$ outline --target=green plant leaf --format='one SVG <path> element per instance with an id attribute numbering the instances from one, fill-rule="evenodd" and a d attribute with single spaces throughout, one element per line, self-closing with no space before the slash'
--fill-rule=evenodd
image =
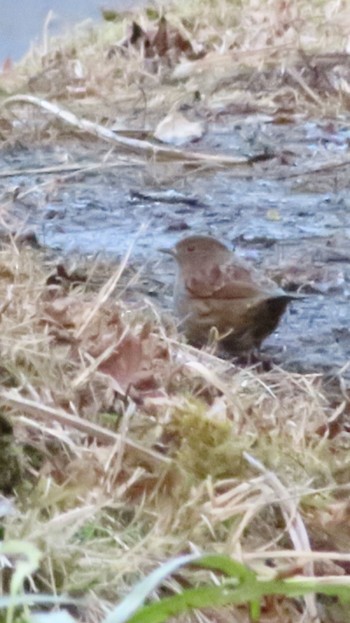
<path id="1" fill-rule="evenodd" d="M 260 602 L 266 595 L 279 595 L 287 597 L 302 597 L 311 593 L 320 593 L 337 597 L 343 601 L 350 601 L 350 586 L 343 582 L 325 584 L 316 578 L 288 578 L 283 580 L 274 578 L 266 580 L 259 579 L 255 573 L 241 563 L 226 556 L 214 555 L 196 556 L 189 555 L 176 558 L 164 564 L 139 583 L 123 601 L 109 614 L 103 623 L 162 623 L 172 617 L 193 609 L 213 608 L 227 605 L 242 604 L 250 604 L 251 621 L 258 621 L 260 614 Z M 211 585 L 188 589 L 180 593 L 140 607 L 153 590 L 159 585 L 166 576 L 188 563 L 223 573 L 230 578 L 218 586 Z"/>
<path id="2" fill-rule="evenodd" d="M 145 600 L 154 589 L 169 575 L 181 567 L 196 560 L 200 559 L 200 555 L 186 555 L 172 559 L 160 567 L 155 570 L 135 586 L 133 590 L 129 594 L 115 609 L 113 609 L 105 619 L 103 623 L 124 623 L 129 620 L 135 611 L 142 606 Z"/>

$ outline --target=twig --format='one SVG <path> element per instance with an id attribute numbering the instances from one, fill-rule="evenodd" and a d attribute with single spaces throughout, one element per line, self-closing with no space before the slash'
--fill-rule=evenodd
<path id="1" fill-rule="evenodd" d="M 65 122 L 77 128 L 103 140 L 119 145 L 136 152 L 145 154 L 154 158 L 161 157 L 169 159 L 187 161 L 212 163 L 217 165 L 246 166 L 250 164 L 250 159 L 243 157 L 234 157 L 204 153 L 199 153 L 171 148 L 138 139 L 123 136 L 98 124 L 77 116 L 71 112 L 49 101 L 30 95 L 20 95 L 7 98 L 1 105 L 2 108 L 13 104 L 26 103 L 34 105 L 51 113 Z"/>
<path id="2" fill-rule="evenodd" d="M 305 175 L 309 175 L 318 174 L 324 171 L 328 171 L 334 169 L 340 168 L 345 166 L 350 165 L 350 159 L 345 159 L 340 162 L 333 162 L 317 166 L 317 167 L 307 170 L 301 170 L 283 175 L 278 176 L 273 178 L 277 181 L 287 179 L 298 177 Z"/>
<path id="3" fill-rule="evenodd" d="M 297 83 L 313 102 L 317 104 L 320 107 L 322 107 L 322 102 L 320 98 L 316 95 L 297 72 L 294 68 L 290 67 L 286 69 L 286 73 Z"/>
<path id="4" fill-rule="evenodd" d="M 117 167 L 124 167 L 139 166 L 145 164 L 141 161 L 133 161 L 129 159 L 125 160 L 121 159 L 119 160 L 107 163 L 100 162 L 92 165 L 70 164 L 56 165 L 49 167 L 21 169 L 8 169 L 4 171 L 0 171 L 0 178 L 13 177 L 27 175 L 39 175 L 54 174 L 75 172 L 84 173 L 92 172 L 96 170 L 102 170 Z"/>

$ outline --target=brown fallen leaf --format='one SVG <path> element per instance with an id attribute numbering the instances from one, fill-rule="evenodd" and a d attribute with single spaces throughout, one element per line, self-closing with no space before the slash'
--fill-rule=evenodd
<path id="1" fill-rule="evenodd" d="M 121 44 L 121 48 L 127 48 L 131 46 L 141 51 L 147 59 L 157 59 L 173 66 L 179 59 L 181 55 L 191 59 L 195 59 L 203 56 L 203 50 L 197 45 L 192 45 L 191 41 L 176 27 L 169 24 L 165 16 L 162 16 L 153 28 L 145 30 L 135 21 L 132 22 L 125 40 Z M 116 51 L 114 47 L 110 51 L 108 55 L 110 59 Z"/>
<path id="2" fill-rule="evenodd" d="M 99 370 L 105 374 L 109 375 L 115 382 L 114 388 L 119 392 L 125 393 L 129 387 L 137 380 L 142 369 L 142 343 L 140 339 L 129 333 L 123 339 L 109 358 L 100 364 Z"/>
<path id="3" fill-rule="evenodd" d="M 152 334 L 146 335 L 134 335 L 129 331 L 120 342 L 111 356 L 100 364 L 99 370 L 105 374 L 109 375 L 115 382 L 114 387 L 116 391 L 126 393 L 132 387 L 146 392 L 159 388 L 159 383 L 157 379 L 157 363 L 164 362 L 168 360 L 168 352 L 159 342 L 158 338 Z"/>

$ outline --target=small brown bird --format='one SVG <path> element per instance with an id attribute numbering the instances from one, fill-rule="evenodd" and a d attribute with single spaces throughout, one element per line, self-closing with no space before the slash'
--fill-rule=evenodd
<path id="1" fill-rule="evenodd" d="M 275 329 L 288 303 L 299 296 L 289 295 L 268 277 L 236 257 L 224 244 L 212 237 L 206 236 L 190 236 L 180 241 L 171 249 L 161 249 L 173 256 L 177 263 L 177 272 L 174 290 L 174 307 L 188 340 L 195 345 L 202 345 L 206 343 L 213 328 L 217 329 L 219 342 L 233 354 L 245 353 L 261 346 L 262 341 Z"/>

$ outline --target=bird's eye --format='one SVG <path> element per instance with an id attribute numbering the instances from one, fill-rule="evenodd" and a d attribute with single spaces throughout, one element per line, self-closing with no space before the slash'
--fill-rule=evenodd
<path id="1" fill-rule="evenodd" d="M 187 249 L 188 252 L 190 253 L 194 251 L 195 249 L 195 247 L 193 246 L 188 246 Z"/>

